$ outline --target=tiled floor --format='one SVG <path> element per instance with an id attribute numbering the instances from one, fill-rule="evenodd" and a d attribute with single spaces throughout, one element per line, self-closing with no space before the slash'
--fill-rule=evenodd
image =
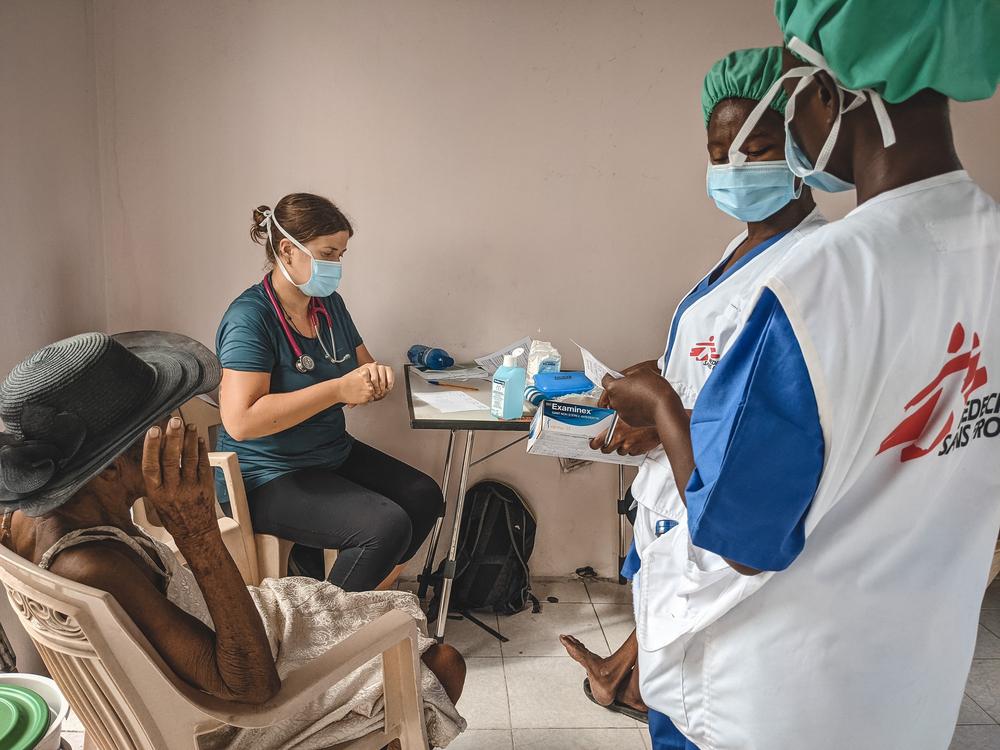
<path id="1" fill-rule="evenodd" d="M 511 640 L 501 645 L 469 621 L 453 620 L 448 622 L 447 640 L 465 655 L 470 671 L 459 709 L 469 722 L 469 729 L 448 748 L 452 750 L 641 750 L 647 748 L 645 727 L 633 720 L 589 703 L 582 693 L 583 670 L 563 650 L 557 635 L 573 633 L 597 653 L 610 654 L 632 631 L 630 587 L 604 582 L 534 580 L 534 592 L 542 602 L 542 612 L 535 616 L 528 610 L 517 615 L 485 620 Z M 551 596 L 558 599 L 557 604 L 546 600 Z"/>
<path id="2" fill-rule="evenodd" d="M 568 632 L 577 636 L 596 652 L 611 653 L 633 630 L 629 587 L 606 582 L 534 580 L 535 593 L 543 603 L 543 613 L 534 616 L 528 610 L 512 617 L 483 617 L 511 641 L 502 645 L 469 621 L 449 620 L 447 639 L 467 657 L 468 678 L 459 709 L 469 722 L 469 729 L 448 747 L 452 750 L 646 750 L 651 746 L 644 725 L 591 704 L 582 694 L 583 670 L 564 653 L 557 635 Z M 976 651 L 951 750 L 1000 750 L 1000 580 L 988 589 L 983 603 Z M 79 722 L 72 715 L 65 736 L 73 750 L 82 750 L 83 734 Z M 545 601 L 549 595 L 558 599 L 557 603 Z"/>
<path id="3" fill-rule="evenodd" d="M 569 632 L 582 639 L 595 653 L 614 651 L 633 629 L 629 588 L 605 582 L 534 581 L 534 587 L 544 606 L 540 616 L 526 612 L 496 620 L 498 630 L 512 640 L 501 645 L 467 621 L 449 621 L 447 639 L 464 653 L 470 666 L 466 692 L 458 706 L 470 727 L 450 748 L 457 750 L 626 750 L 650 748 L 645 726 L 590 704 L 581 693 L 582 669 L 567 656 L 558 642 L 558 634 Z M 989 589 L 983 603 L 976 653 L 951 750 L 1000 750 L 1000 581 Z M 559 598 L 558 604 L 544 601 L 549 595 Z"/>

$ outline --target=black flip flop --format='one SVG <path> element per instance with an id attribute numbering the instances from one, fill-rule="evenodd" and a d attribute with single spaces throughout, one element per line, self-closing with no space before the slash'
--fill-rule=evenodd
<path id="1" fill-rule="evenodd" d="M 596 701 L 593 695 L 589 681 L 589 678 L 585 678 L 583 684 L 583 690 L 587 698 L 592 702 L 603 707 L 610 711 L 622 714 L 648 725 L 648 716 L 647 712 L 638 710 L 617 701 L 608 706 L 604 706 Z"/>

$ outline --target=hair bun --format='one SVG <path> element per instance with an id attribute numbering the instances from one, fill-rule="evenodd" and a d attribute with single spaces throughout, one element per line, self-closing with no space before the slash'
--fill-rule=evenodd
<path id="1" fill-rule="evenodd" d="M 252 214 L 252 222 L 250 234 L 252 241 L 258 244 L 265 244 L 267 236 L 267 231 L 263 224 L 271 211 L 271 208 L 265 205 L 261 205 L 253 209 Z"/>
<path id="2" fill-rule="evenodd" d="M 272 210 L 269 206 L 261 205 L 253 210 L 253 217 L 255 222 L 259 224 L 263 222 Z"/>

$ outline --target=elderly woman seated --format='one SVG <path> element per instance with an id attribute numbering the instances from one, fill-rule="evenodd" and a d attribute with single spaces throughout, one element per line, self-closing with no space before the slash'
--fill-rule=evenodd
<path id="1" fill-rule="evenodd" d="M 400 609 L 423 621 L 416 597 L 403 591 L 348 593 L 327 582 L 303 578 L 267 579 L 258 587 L 246 587 L 222 540 L 215 516 L 212 472 L 204 441 L 175 418 L 163 422 L 178 405 L 217 386 L 220 372 L 214 356 L 197 342 L 175 334 L 145 332 L 113 336 L 86 333 L 45 347 L 15 368 L 0 387 L 0 415 L 8 431 L 0 434 L 0 507 L 3 511 L 2 542 L 21 556 L 61 576 L 111 593 L 177 675 L 209 695 L 240 702 L 261 704 L 277 693 L 282 677 L 389 610 Z M 208 737 L 205 746 L 233 748 L 323 748 L 370 733 L 384 722 L 380 663 L 376 658 L 321 695 L 303 715 L 264 730 L 224 729 Z M 444 748 L 466 725 L 454 707 L 464 683 L 465 667 L 459 652 L 420 636 L 424 710 L 430 742 Z M 171 552 L 132 524 L 130 508 L 143 495 L 153 505 L 191 569 L 178 565 Z"/>

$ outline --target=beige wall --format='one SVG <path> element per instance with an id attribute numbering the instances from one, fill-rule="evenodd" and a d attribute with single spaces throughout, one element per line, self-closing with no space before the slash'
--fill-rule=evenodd
<path id="1" fill-rule="evenodd" d="M 0 198 L 0 223 L 3 227 L 2 257 L 4 282 L 0 302 L 0 373 L 4 373 L 41 345 L 72 334 L 106 327 L 103 256 L 99 242 L 100 208 L 98 197 L 97 118 L 91 6 L 83 0 L 40 2 L 33 0 L 6 0 L 0 4 Z M 20 671 L 44 672 L 44 667 L 12 611 L 6 596 L 0 596 L 0 620 L 17 652 Z"/>
<path id="2" fill-rule="evenodd" d="M 3 230 L 2 256 L 5 282 L 0 303 L 0 372 L 4 373 L 42 344 L 85 330 L 102 329 L 106 326 L 103 255 L 99 244 L 100 208 L 97 191 L 97 119 L 91 7 L 83 0 L 40 2 L 32 0 L 6 0 L 0 6 L 0 207 Z"/>
<path id="3" fill-rule="evenodd" d="M 769 0 L 699 2 L 367 0 L 270 2 L 176 0 L 170 3 L 95 1 L 104 226 L 110 328 L 162 327 L 182 331 L 210 343 L 227 302 L 261 276 L 262 252 L 247 239 L 250 208 L 304 189 L 331 196 L 353 217 L 358 231 L 346 263 L 343 293 L 370 348 L 378 357 L 397 365 L 413 341 L 437 344 L 468 358 L 527 334 L 554 342 L 573 366 L 572 336 L 615 365 L 658 356 L 673 305 L 739 227 L 719 213 L 704 195 L 704 130 L 699 103 L 700 79 L 713 60 L 734 48 L 778 42 Z M 603 575 L 614 574 L 615 470 L 598 464 L 563 477 L 554 459 L 528 457 L 520 449 L 485 465 L 483 473 L 507 480 L 523 491 L 540 520 L 533 566 L 537 574 L 560 574 L 590 563 Z M 407 428 L 402 392 L 388 401 L 350 414 L 354 433 L 436 475 L 444 449 L 444 434 L 414 434 Z M 956 130 L 971 171 L 993 195 L 1000 195 L 1000 166 L 995 131 L 1000 102 L 956 107 Z M 833 216 L 849 207 L 850 195 L 826 202 Z M 478 445 L 482 453 L 501 444 L 503 437 L 486 435 Z"/>

